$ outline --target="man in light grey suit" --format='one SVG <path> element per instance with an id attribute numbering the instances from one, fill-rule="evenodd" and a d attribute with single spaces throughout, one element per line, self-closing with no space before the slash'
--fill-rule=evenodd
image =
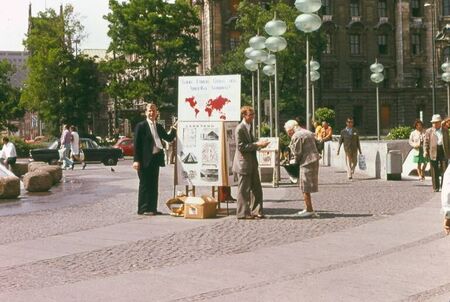
<path id="1" fill-rule="evenodd" d="M 264 218 L 263 211 L 263 194 L 259 175 L 256 151 L 261 148 L 265 147 L 270 143 L 267 141 L 256 141 L 252 134 L 252 122 L 254 118 L 254 109 L 249 106 L 243 106 L 241 109 L 242 122 L 236 128 L 236 141 L 237 149 L 233 163 L 233 172 L 238 174 L 237 215 L 237 219 L 247 219 Z"/>

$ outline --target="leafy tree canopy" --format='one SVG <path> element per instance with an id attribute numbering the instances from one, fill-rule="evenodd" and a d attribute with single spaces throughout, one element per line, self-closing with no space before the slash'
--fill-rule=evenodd
<path id="1" fill-rule="evenodd" d="M 13 87 L 10 82 L 10 78 L 13 74 L 14 70 L 13 66 L 6 60 L 1 60 L 0 63 L 0 130 L 7 129 L 14 131 L 17 129 L 8 122 L 11 120 L 23 116 L 24 112 L 19 103 L 19 90 Z"/>
<path id="2" fill-rule="evenodd" d="M 136 100 L 156 102 L 160 106 L 166 105 L 170 107 L 176 105 L 177 81 L 178 76 L 194 74 L 200 59 L 199 43 L 196 36 L 200 23 L 197 13 L 187 0 L 177 0 L 174 5 L 161 0 L 131 0 L 127 2 L 120 2 L 116 0 L 109 0 L 111 12 L 104 18 L 109 21 L 109 35 L 112 40 L 109 50 L 113 52 L 115 58 L 104 68 L 114 72 L 109 75 L 108 93 L 114 98 L 121 101 L 121 107 L 130 107 L 132 102 Z"/>

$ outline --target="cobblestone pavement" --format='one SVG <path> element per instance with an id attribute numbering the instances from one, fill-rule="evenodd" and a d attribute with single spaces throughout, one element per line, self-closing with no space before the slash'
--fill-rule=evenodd
<path id="1" fill-rule="evenodd" d="M 136 271 L 177 265 L 189 261 L 193 262 L 217 256 L 237 254 L 255 250 L 260 248 L 290 243 L 353 227 L 416 207 L 433 197 L 430 186 L 416 181 L 387 182 L 382 180 L 368 179 L 359 174 L 351 183 L 345 178 L 345 172 L 326 167 L 321 167 L 319 193 L 313 194 L 313 204 L 320 215 L 320 219 L 297 219 L 294 214 L 303 206 L 298 187 L 294 185 L 285 185 L 278 188 L 265 188 L 265 212 L 269 215 L 269 219 L 257 221 L 238 221 L 232 216 L 216 220 L 214 224 L 158 237 L 67 256 L 44 260 L 0 269 L 0 291 L 9 291 L 39 288 L 64 284 Z M 81 185 L 76 190 L 62 191 L 83 200 L 84 186 L 102 186 L 98 180 L 102 178 L 106 182 L 101 190 L 109 192 L 102 195 L 87 195 L 94 200 L 85 200 L 79 205 L 70 204 L 45 210 L 18 215 L 0 217 L 0 244 L 67 233 L 138 219 L 136 213 L 136 198 L 137 180 L 134 172 L 130 170 L 130 162 L 121 162 L 113 176 L 107 169 L 101 169 L 71 172 L 66 174 L 68 182 L 77 180 Z M 172 172 L 172 166 L 162 169 L 161 180 L 160 209 L 164 209 L 163 202 L 172 195 Z"/>

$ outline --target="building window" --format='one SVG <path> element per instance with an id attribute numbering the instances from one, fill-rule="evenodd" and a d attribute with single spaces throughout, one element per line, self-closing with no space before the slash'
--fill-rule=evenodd
<path id="1" fill-rule="evenodd" d="M 443 49 L 442 57 L 441 61 L 442 59 L 442 63 L 446 62 L 448 58 L 449 62 L 450 60 L 450 47 L 447 47 Z"/>
<path id="2" fill-rule="evenodd" d="M 415 87 L 418 88 L 422 88 L 423 86 L 422 69 L 418 68 L 416 68 L 414 69 Z"/>
<path id="3" fill-rule="evenodd" d="M 350 5 L 350 14 L 352 17 L 359 16 L 360 16 L 360 13 L 359 0 L 351 0 Z"/>
<path id="4" fill-rule="evenodd" d="M 334 87 L 334 70 L 331 68 L 324 68 L 323 71 L 322 80 L 323 86 L 325 89 Z"/>
<path id="5" fill-rule="evenodd" d="M 420 34 L 412 34 L 411 40 L 412 42 L 412 54 L 415 55 L 419 55 L 421 51 Z"/>
<path id="6" fill-rule="evenodd" d="M 234 15 L 238 14 L 237 13 L 237 9 L 239 5 L 239 0 L 231 0 L 230 6 L 231 10 L 231 14 Z"/>
<path id="7" fill-rule="evenodd" d="M 421 15 L 421 11 L 420 0 L 411 0 L 411 13 L 413 17 L 420 17 Z"/>
<path id="8" fill-rule="evenodd" d="M 332 15 L 332 13 L 331 0 L 322 0 L 322 15 Z"/>
<path id="9" fill-rule="evenodd" d="M 386 0 L 379 0 L 378 3 L 378 15 L 380 18 L 383 17 L 387 17 L 387 4 Z"/>
<path id="10" fill-rule="evenodd" d="M 332 37 L 330 33 L 326 33 L 326 46 L 324 52 L 326 54 L 332 54 Z"/>
<path id="11" fill-rule="evenodd" d="M 356 67 L 354 68 L 352 68 L 352 88 L 353 88 L 357 89 L 362 88 L 363 78 L 363 73 L 362 68 Z"/>
<path id="12" fill-rule="evenodd" d="M 359 105 L 353 107 L 353 114 L 354 126 L 361 127 L 363 124 L 363 106 Z"/>
<path id="13" fill-rule="evenodd" d="M 444 16 L 446 16 L 450 15 L 450 0 L 443 0 L 442 3 L 442 12 Z"/>
<path id="14" fill-rule="evenodd" d="M 378 35 L 378 51 L 380 55 L 384 55 L 388 54 L 387 39 L 387 35 Z"/>
<path id="15" fill-rule="evenodd" d="M 350 35 L 350 53 L 353 55 L 358 55 L 361 53 L 360 46 L 360 35 L 354 34 L 352 35 Z"/>
<path id="16" fill-rule="evenodd" d="M 388 68 L 384 68 L 383 75 L 384 73 L 384 79 L 382 83 L 383 87 L 384 88 L 388 88 L 390 87 L 390 83 L 389 81 L 390 79 L 389 74 L 389 70 Z"/>

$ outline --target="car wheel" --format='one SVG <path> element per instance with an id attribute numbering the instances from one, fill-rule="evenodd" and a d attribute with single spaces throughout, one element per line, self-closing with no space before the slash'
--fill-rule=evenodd
<path id="1" fill-rule="evenodd" d="M 108 158 L 104 161 L 104 165 L 107 166 L 113 166 L 117 165 L 118 160 L 114 158 Z"/>

